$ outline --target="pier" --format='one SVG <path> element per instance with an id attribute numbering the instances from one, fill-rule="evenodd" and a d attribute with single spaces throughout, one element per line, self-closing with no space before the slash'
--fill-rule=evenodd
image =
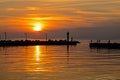
<path id="1" fill-rule="evenodd" d="M 34 40 L 36 41 L 28 40 L 24 40 L 26 41 L 20 40 L 13 41 L 9 40 L 7 41 L 0 41 L 0 47 L 3 46 L 26 46 L 39 45 L 76 45 L 80 42 L 78 41 L 71 41 L 67 42 L 66 40 L 62 40 L 56 41 L 58 40 L 53 41 L 53 40 L 44 41 Z"/>
<path id="2" fill-rule="evenodd" d="M 97 42 L 92 42 L 92 40 L 90 44 L 89 42 L 89 47 L 92 48 L 101 48 L 114 49 L 120 49 L 120 43 L 110 43 L 110 39 L 107 43 L 101 43 L 100 40 L 97 40 Z"/>
<path id="3" fill-rule="evenodd" d="M 70 35 L 69 37 L 69 33 L 68 31 L 66 35 L 67 39 L 65 40 L 51 40 L 49 39 L 48 41 L 46 37 L 46 41 L 34 40 L 28 40 L 27 33 L 25 33 L 25 40 L 13 40 L 15 41 L 10 40 L 6 40 L 6 32 L 5 35 L 5 40 L 0 40 L 0 47 L 5 46 L 26 46 L 39 45 L 76 45 L 81 42 L 73 40 L 70 41 L 69 39 Z"/>

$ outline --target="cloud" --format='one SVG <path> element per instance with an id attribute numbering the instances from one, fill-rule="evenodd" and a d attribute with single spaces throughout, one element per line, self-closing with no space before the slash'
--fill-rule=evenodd
<path id="1" fill-rule="evenodd" d="M 119 8 L 120 10 L 120 1 L 118 0 L 76 0 L 1 0 L 0 3 L 0 31 L 11 31 L 17 29 L 22 32 L 26 30 L 28 30 L 25 28 L 30 27 L 28 24 L 29 22 L 40 21 L 46 23 L 44 24 L 49 24 L 47 27 L 47 29 L 54 30 L 57 33 L 55 30 L 59 31 L 57 29 L 61 30 L 60 34 L 61 32 L 61 35 L 64 28 L 67 32 L 67 30 L 74 31 L 77 33 L 80 33 L 80 35 L 78 34 L 73 35 L 79 38 L 85 38 L 83 39 L 92 38 L 115 38 L 119 36 L 116 34 L 120 32 L 118 32 L 119 28 L 120 14 Z M 89 36 L 89 34 L 93 35 L 94 36 Z M 104 35 L 104 37 L 101 36 Z"/>

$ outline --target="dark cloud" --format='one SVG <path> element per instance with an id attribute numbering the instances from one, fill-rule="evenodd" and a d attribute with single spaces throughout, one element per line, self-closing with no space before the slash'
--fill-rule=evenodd
<path id="1" fill-rule="evenodd" d="M 70 31 L 72 37 L 76 38 L 77 39 L 120 39 L 120 30 L 119 32 L 120 28 L 120 24 L 118 19 L 118 21 L 113 20 L 109 20 L 104 22 L 98 23 L 96 23 L 96 25 L 89 27 L 74 28 L 76 29 L 73 28 L 73 29 L 66 28 L 68 29 L 55 30 L 51 31 L 50 30 L 51 34 L 57 34 L 55 35 L 59 34 L 58 35 L 63 37 L 63 39 L 66 35 L 66 32 L 69 31 Z M 56 37 L 58 37 L 57 35 Z"/>

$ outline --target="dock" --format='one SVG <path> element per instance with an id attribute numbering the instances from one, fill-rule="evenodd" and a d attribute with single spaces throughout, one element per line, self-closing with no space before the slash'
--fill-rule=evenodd
<path id="1" fill-rule="evenodd" d="M 58 40 L 53 41 L 53 40 L 44 41 L 34 40 L 36 41 L 28 40 L 24 40 L 26 41 L 20 40 L 16 40 L 14 41 L 9 40 L 5 41 L 0 41 L 0 47 L 5 46 L 27 46 L 40 45 L 76 45 L 81 42 L 77 41 L 69 41 L 69 42 L 65 40 L 61 40 L 57 41 Z"/>
<path id="2" fill-rule="evenodd" d="M 36 40 L 28 40 L 27 33 L 25 33 L 25 40 L 17 40 L 11 41 L 13 40 L 7 40 L 7 36 L 6 38 L 7 35 L 5 31 L 4 36 L 5 34 L 5 39 L 4 40 L 0 40 L 0 47 L 5 46 L 26 46 L 39 45 L 76 45 L 81 42 L 75 40 L 74 41 L 72 37 L 70 41 L 70 36 L 68 31 L 66 34 L 66 39 L 62 40 L 53 40 L 49 39 L 48 41 L 47 36 L 46 34 L 46 41 Z"/>
<path id="3" fill-rule="evenodd" d="M 106 43 L 102 43 L 98 42 L 94 43 L 90 42 L 92 43 L 89 43 L 89 47 L 91 48 L 95 48 L 102 49 L 100 48 L 113 49 L 120 49 L 120 43 L 109 43 L 111 42 Z"/>

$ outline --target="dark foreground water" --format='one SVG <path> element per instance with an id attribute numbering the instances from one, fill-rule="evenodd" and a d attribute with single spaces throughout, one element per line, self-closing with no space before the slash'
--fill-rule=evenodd
<path id="1" fill-rule="evenodd" d="M 120 80 L 120 49 L 113 49 L 107 50 L 109 49 L 90 49 L 88 45 L 88 42 L 84 41 L 82 43 L 76 46 L 34 46 L 14 47 L 0 47 L 0 80 Z"/>

